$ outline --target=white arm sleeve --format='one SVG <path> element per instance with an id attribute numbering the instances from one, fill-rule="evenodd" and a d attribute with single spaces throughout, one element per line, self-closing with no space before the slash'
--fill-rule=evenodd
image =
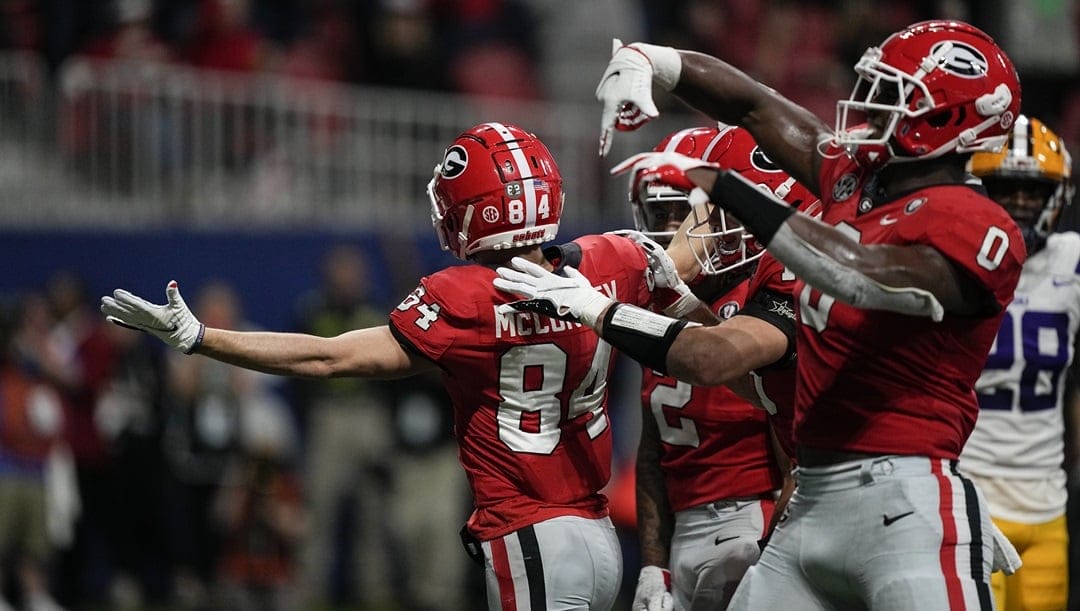
<path id="1" fill-rule="evenodd" d="M 920 288 L 887 286 L 852 268 L 832 258 L 804 240 L 793 231 L 788 223 L 783 223 L 768 245 L 768 250 L 793 273 L 815 288 L 841 301 L 860 308 L 891 311 L 914 316 L 926 316 L 939 323 L 942 319 L 945 311 L 938 299 L 930 292 Z"/>

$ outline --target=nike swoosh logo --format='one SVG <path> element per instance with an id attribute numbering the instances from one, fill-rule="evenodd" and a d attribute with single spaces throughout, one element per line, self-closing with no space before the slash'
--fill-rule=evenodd
<path id="1" fill-rule="evenodd" d="M 883 514 L 883 525 L 888 526 L 897 521 L 914 513 L 914 511 L 907 511 L 909 512 L 899 514 L 891 517 Z"/>
<path id="2" fill-rule="evenodd" d="M 895 217 L 885 216 L 880 219 L 880 225 L 885 226 L 893 224 L 899 221 Z"/>
<path id="3" fill-rule="evenodd" d="M 602 89 L 605 85 L 607 81 L 614 77 L 618 77 L 620 74 L 619 70 L 611 73 L 604 77 L 600 84 L 598 85 L 598 89 Z"/>
<path id="4" fill-rule="evenodd" d="M 735 536 L 724 538 L 717 536 L 714 541 L 714 545 L 719 545 L 722 543 L 739 538 L 739 536 Z"/>

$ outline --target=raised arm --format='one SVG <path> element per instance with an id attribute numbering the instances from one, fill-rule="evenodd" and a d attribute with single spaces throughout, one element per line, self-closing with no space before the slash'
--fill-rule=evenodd
<path id="1" fill-rule="evenodd" d="M 813 191 L 818 192 L 818 174 L 821 158 L 817 152 L 819 144 L 831 136 L 832 130 L 817 116 L 722 60 L 700 53 L 641 43 L 623 45 L 617 40 L 612 57 L 596 91 L 596 96 L 603 103 L 601 153 L 605 156 L 610 149 L 613 130 L 633 130 L 659 114 L 651 96 L 653 83 L 670 91 L 694 108 L 717 120 L 746 128 L 772 160 Z"/>
<path id="2" fill-rule="evenodd" d="M 746 128 L 769 157 L 798 181 L 817 193 L 821 158 L 818 152 L 819 143 L 829 138 L 833 131 L 817 116 L 732 66 L 714 57 L 692 51 L 679 51 L 682 64 L 681 75 L 673 93 L 694 108 L 721 122 Z"/>
<path id="3" fill-rule="evenodd" d="M 387 326 L 355 330 L 330 338 L 303 334 L 270 332 L 246 332 L 209 328 L 199 322 L 183 300 L 176 282 L 172 280 L 166 288 L 167 304 L 161 305 L 153 304 L 122 289 L 102 298 L 101 310 L 108 320 L 118 325 L 152 334 L 170 346 L 188 354 L 197 353 L 232 365 L 276 375 L 323 378 L 352 376 L 370 378 L 398 378 L 433 369 L 434 364 L 405 350 L 396 340 Z"/>

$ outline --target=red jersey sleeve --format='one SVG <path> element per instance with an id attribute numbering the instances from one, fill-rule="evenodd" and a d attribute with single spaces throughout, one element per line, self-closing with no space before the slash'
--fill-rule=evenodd
<path id="1" fill-rule="evenodd" d="M 1026 247 L 1018 227 L 1003 208 L 970 187 L 956 185 L 933 187 L 913 194 L 898 214 L 913 215 L 923 206 L 932 207 L 932 222 L 912 223 L 897 222 L 897 233 L 904 241 L 929 244 L 991 292 L 1000 308 L 1004 308 L 1011 300 L 1026 254 Z"/>

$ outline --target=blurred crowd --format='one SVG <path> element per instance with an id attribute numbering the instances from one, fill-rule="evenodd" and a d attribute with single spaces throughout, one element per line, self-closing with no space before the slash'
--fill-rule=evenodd
<path id="1" fill-rule="evenodd" d="M 835 98 L 848 94 L 852 66 L 866 47 L 908 23 L 928 18 L 958 17 L 990 31 L 1017 59 L 1026 89 L 1035 93 L 1024 112 L 1052 119 L 1062 117 L 1072 135 L 1080 119 L 1080 91 L 1077 87 L 1076 39 L 1079 22 L 1075 1 L 1006 3 L 975 0 L 923 0 L 908 2 L 877 0 L 605 0 L 587 3 L 525 0 L 0 0 L 0 48 L 30 49 L 43 55 L 54 70 L 72 55 L 173 61 L 209 69 L 267 72 L 333 81 L 523 98 L 587 102 L 607 57 L 597 53 L 612 35 L 699 50 L 723 58 L 831 120 Z M 1023 37 L 1033 32 L 1066 38 L 1036 45 L 1047 52 L 1033 52 Z"/>
<path id="2" fill-rule="evenodd" d="M 436 379 L 414 379 L 407 385 L 349 380 L 319 381 L 282 380 L 224 365 L 203 357 L 166 353 L 148 339 L 105 322 L 79 276 L 59 271 L 39 288 L 8 296 L 0 305 L 0 590 L 0 609 L 167 609 L 296 610 L 348 605 L 363 609 L 477 609 L 478 572 L 469 572 L 457 536 L 471 503 L 450 434 L 448 406 Z M 353 244 L 329 246 L 318 271 L 320 287 L 297 298 L 294 330 L 329 335 L 382 322 L 386 310 L 370 301 L 364 258 Z M 210 281 L 193 290 L 192 308 L 208 325 L 250 330 L 240 296 L 226 281 Z"/>

